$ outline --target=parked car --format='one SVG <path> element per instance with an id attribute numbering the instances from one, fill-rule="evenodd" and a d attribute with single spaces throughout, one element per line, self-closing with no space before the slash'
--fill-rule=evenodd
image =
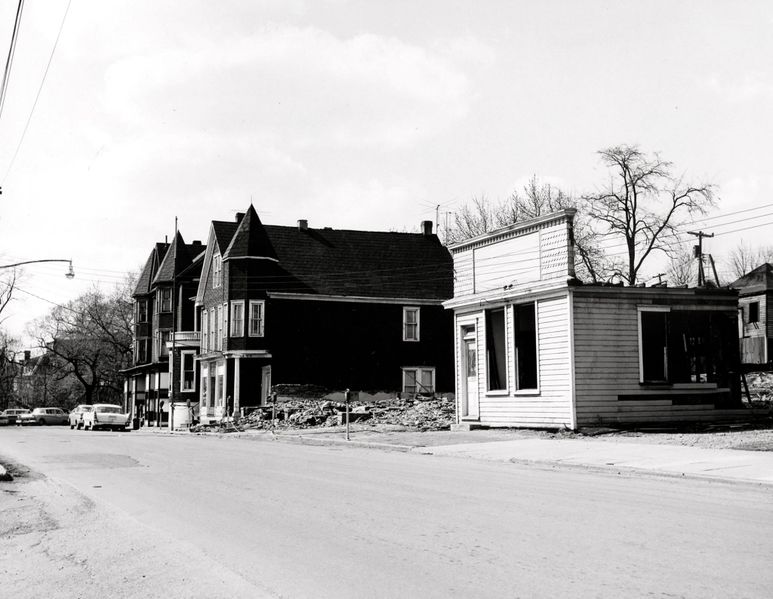
<path id="1" fill-rule="evenodd" d="M 124 412 L 120 406 L 109 404 L 94 404 L 92 410 L 83 413 L 83 428 L 89 430 L 94 430 L 98 428 L 103 428 L 119 430 L 124 430 L 129 423 L 130 415 Z"/>
<path id="2" fill-rule="evenodd" d="M 19 417 L 19 422 L 23 425 L 29 424 L 48 425 L 63 425 L 68 423 L 68 415 L 61 408 L 51 407 L 45 408 L 35 408 L 31 413 L 23 414 Z"/>
<path id="3" fill-rule="evenodd" d="M 13 408 L 9 408 L 0 412 L 0 425 L 13 425 L 17 424 L 18 419 L 21 415 L 30 413 L 30 409 Z"/>
<path id="4" fill-rule="evenodd" d="M 86 404 L 81 404 L 77 406 L 69 413 L 68 418 L 69 425 L 71 429 L 75 428 L 80 430 L 83 426 L 83 414 L 92 410 L 94 406 Z"/>

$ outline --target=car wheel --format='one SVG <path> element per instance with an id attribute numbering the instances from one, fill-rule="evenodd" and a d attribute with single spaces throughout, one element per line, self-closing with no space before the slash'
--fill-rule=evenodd
<path id="1" fill-rule="evenodd" d="M 46 422 L 43 418 L 39 419 L 38 424 L 42 426 L 42 425 L 46 425 Z"/>
<path id="2" fill-rule="evenodd" d="M 75 424 L 71 423 L 69 423 L 70 428 L 71 430 L 75 428 Z"/>

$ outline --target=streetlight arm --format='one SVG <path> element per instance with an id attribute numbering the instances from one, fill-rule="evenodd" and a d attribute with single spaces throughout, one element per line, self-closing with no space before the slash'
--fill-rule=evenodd
<path id="1" fill-rule="evenodd" d="M 39 259 L 37 260 L 33 260 L 23 261 L 15 263 L 3 265 L 0 265 L 0 269 L 11 268 L 28 264 L 43 263 L 60 262 L 64 262 L 69 263 L 69 270 L 64 274 L 68 279 L 72 279 L 75 276 L 72 265 L 72 260 L 66 259 Z"/>

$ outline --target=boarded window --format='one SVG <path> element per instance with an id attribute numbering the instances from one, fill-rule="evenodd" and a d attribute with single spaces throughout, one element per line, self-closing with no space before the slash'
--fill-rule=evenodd
<path id="1" fill-rule="evenodd" d="M 506 380 L 506 344 L 505 315 L 504 308 L 486 311 L 486 349 L 488 376 L 488 390 L 503 390 L 507 389 Z"/>
<path id="2" fill-rule="evenodd" d="M 538 364 L 537 335 L 535 311 L 535 303 L 514 305 L 514 336 L 516 379 L 516 389 L 538 389 Z"/>

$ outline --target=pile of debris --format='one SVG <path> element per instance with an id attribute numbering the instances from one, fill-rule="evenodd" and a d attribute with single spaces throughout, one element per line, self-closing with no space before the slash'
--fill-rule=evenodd
<path id="1" fill-rule="evenodd" d="M 767 408 L 773 410 L 773 373 L 769 372 L 754 372 L 746 374 L 746 378 L 749 389 L 751 402 L 752 406 L 756 408 Z"/>
<path id="2" fill-rule="evenodd" d="M 415 396 L 416 397 L 399 398 L 369 401 L 353 400 L 349 402 L 349 422 L 374 426 L 387 425 L 395 425 L 423 431 L 448 429 L 454 421 L 455 406 L 454 401 L 445 397 Z M 274 418 L 276 427 L 284 429 L 340 426 L 346 423 L 346 403 L 339 401 L 334 401 L 318 398 L 280 397 L 275 405 L 263 406 L 255 409 L 239 421 L 239 426 L 246 428 L 270 429 Z"/>

